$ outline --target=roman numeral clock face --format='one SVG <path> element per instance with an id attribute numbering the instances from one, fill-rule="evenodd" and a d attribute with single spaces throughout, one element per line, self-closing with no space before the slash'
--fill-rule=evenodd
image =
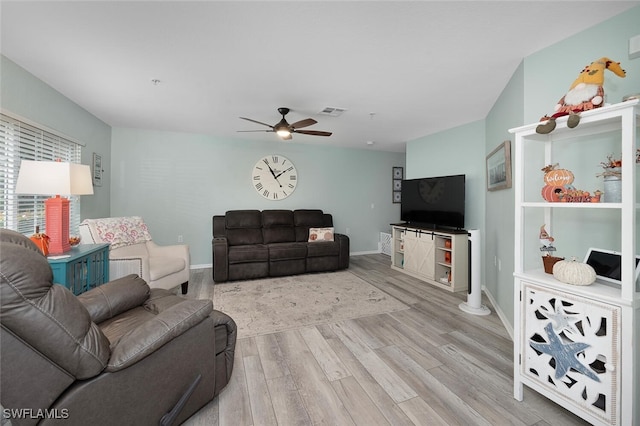
<path id="1" fill-rule="evenodd" d="M 296 187 L 298 178 L 296 169 L 293 163 L 285 157 L 278 155 L 271 155 L 261 158 L 255 165 L 252 172 L 252 183 L 256 191 L 265 198 L 271 200 L 281 200 L 286 198 L 293 193 Z"/>

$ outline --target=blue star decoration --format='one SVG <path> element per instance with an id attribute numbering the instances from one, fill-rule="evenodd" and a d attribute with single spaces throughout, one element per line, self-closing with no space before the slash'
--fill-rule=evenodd
<path id="1" fill-rule="evenodd" d="M 542 306 L 540 310 L 547 316 L 547 318 L 555 322 L 554 330 L 560 332 L 564 330 L 567 330 L 577 334 L 578 330 L 574 327 L 574 323 L 580 319 L 577 316 L 569 314 L 565 311 L 560 301 L 557 301 L 555 305 L 555 312 L 550 312 L 546 307 Z"/>
<path id="2" fill-rule="evenodd" d="M 544 329 L 547 334 L 549 343 L 540 343 L 530 340 L 530 346 L 540 352 L 548 354 L 555 359 L 555 379 L 559 379 L 564 376 L 571 368 L 600 383 L 600 380 L 594 372 L 578 361 L 576 355 L 592 345 L 584 343 L 575 342 L 564 344 L 553 329 L 551 322 L 546 325 Z"/>

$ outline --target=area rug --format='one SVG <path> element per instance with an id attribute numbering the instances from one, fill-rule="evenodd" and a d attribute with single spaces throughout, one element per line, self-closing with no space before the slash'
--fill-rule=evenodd
<path id="1" fill-rule="evenodd" d="M 406 305 L 369 284 L 348 271 L 308 274 L 283 277 L 215 284 L 213 299 L 214 308 L 230 315 L 238 326 L 238 338 L 258 336 L 300 327 L 316 325 L 407 309 Z"/>

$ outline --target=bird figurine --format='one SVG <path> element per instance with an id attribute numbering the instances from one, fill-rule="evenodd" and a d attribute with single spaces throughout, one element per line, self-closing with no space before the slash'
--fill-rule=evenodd
<path id="1" fill-rule="evenodd" d="M 543 246 L 539 249 L 542 251 L 551 252 L 551 251 L 555 251 L 556 249 L 553 245 L 554 239 L 553 237 L 549 235 L 545 228 L 544 224 L 540 227 L 539 240 L 542 245 Z"/>

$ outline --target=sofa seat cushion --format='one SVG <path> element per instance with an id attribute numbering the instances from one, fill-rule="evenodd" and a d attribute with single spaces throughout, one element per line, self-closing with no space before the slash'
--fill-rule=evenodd
<path id="1" fill-rule="evenodd" d="M 228 255 L 229 264 L 245 263 L 252 262 L 268 262 L 269 257 L 268 246 L 261 244 L 257 244 L 253 245 L 229 246 Z"/>
<path id="2" fill-rule="evenodd" d="M 308 257 L 335 256 L 339 256 L 340 252 L 340 246 L 338 242 L 334 241 L 319 241 L 317 242 L 307 243 Z"/>
<path id="3" fill-rule="evenodd" d="M 184 270 L 189 265 L 185 265 L 185 261 L 183 258 L 175 257 L 156 256 L 156 257 L 149 257 L 149 269 L 150 279 L 153 281 L 157 281 L 164 277 Z"/>
<path id="4" fill-rule="evenodd" d="M 303 259 L 307 257 L 307 243 L 299 243 L 291 242 L 289 243 L 274 243 L 268 245 L 269 253 L 269 260 L 274 261 L 298 259 Z"/>

